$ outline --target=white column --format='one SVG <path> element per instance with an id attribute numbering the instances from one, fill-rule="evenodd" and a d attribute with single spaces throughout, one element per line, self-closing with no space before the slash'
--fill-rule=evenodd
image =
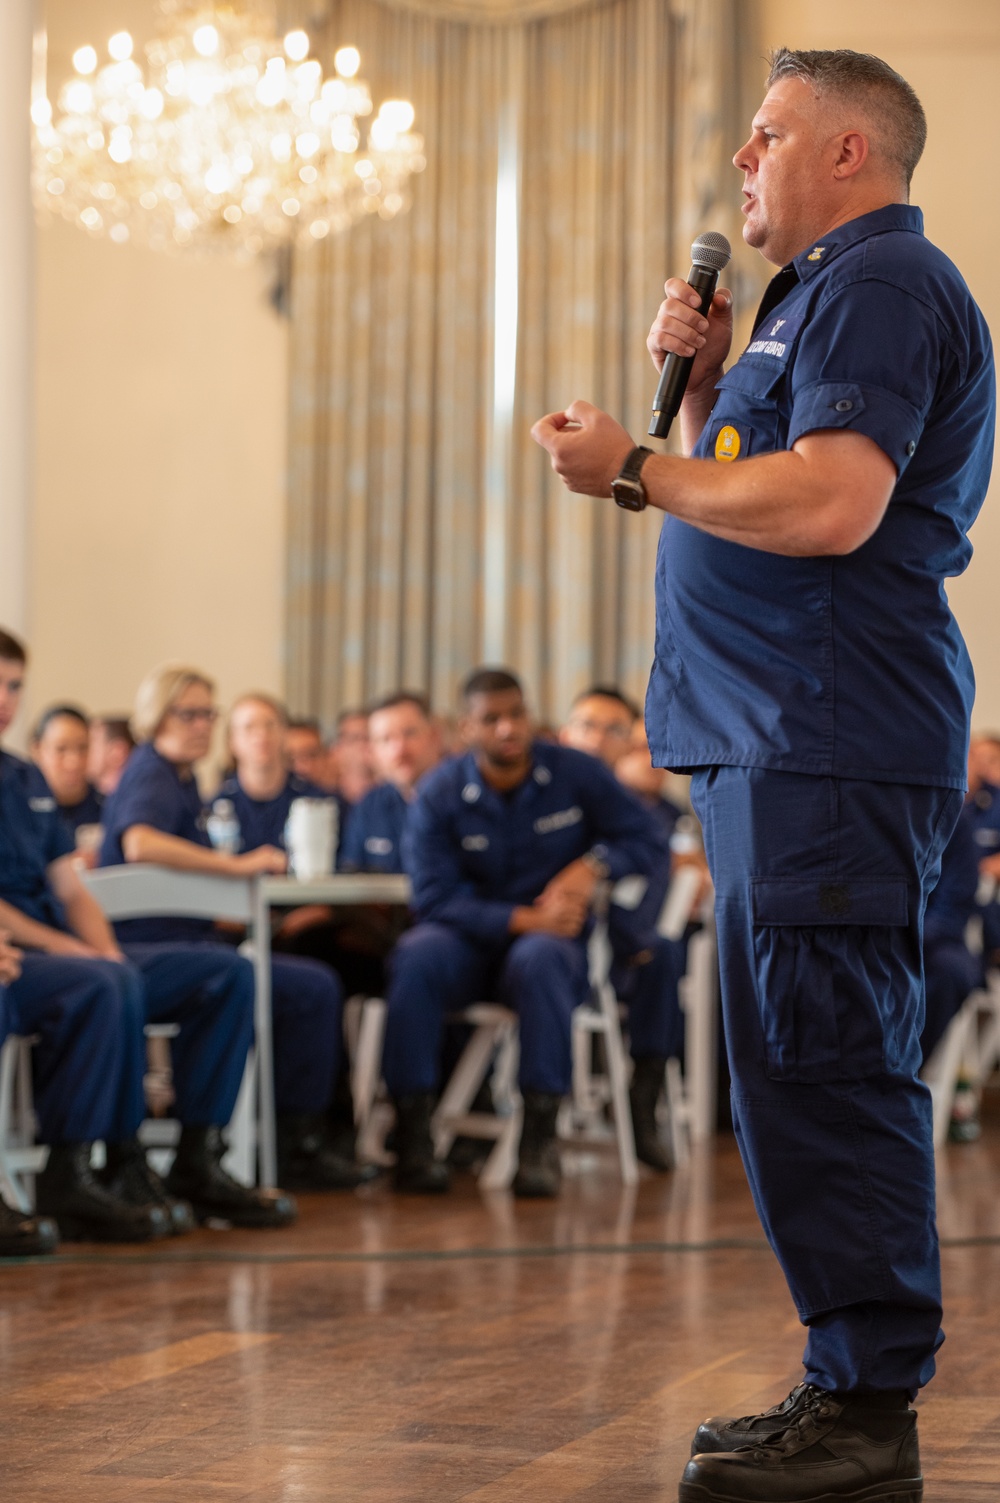
<path id="1" fill-rule="evenodd" d="M 34 436 L 34 233 L 30 191 L 30 102 L 34 0 L 0 0 L 0 624 L 20 633 L 27 630 L 30 517 Z"/>

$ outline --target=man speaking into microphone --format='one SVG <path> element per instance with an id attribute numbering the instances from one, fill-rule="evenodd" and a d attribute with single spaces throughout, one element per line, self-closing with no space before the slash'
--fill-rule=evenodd
<path id="1" fill-rule="evenodd" d="M 654 762 L 690 772 L 716 889 L 720 966 L 736 1131 L 757 1209 L 807 1331 L 804 1382 L 770 1412 L 740 1419 L 714 1417 L 699 1428 L 680 1488 L 681 1503 L 805 1503 L 842 1498 L 917 1503 L 923 1493 L 911 1399 L 931 1377 L 942 1334 L 930 1098 L 917 1076 L 923 1005 L 921 938 L 924 907 L 961 805 L 974 676 L 942 585 L 969 563 L 968 531 L 987 491 L 995 416 L 993 363 L 987 327 L 956 267 L 923 237 L 921 212 L 908 204 L 910 178 L 925 144 L 925 117 L 913 89 L 881 60 L 845 51 L 781 52 L 774 54 L 767 93 L 734 164 L 744 173 L 744 240 L 780 269 L 767 290 L 748 347 L 728 371 L 732 298 L 719 290 L 703 318 L 696 289 L 672 279 L 647 341 L 657 367 L 670 355 L 694 358 L 680 414 L 685 458 L 644 453 L 613 418 L 582 401 L 540 420 L 532 432 L 570 490 L 665 511 L 656 570 L 656 647 L 646 711 Z"/>

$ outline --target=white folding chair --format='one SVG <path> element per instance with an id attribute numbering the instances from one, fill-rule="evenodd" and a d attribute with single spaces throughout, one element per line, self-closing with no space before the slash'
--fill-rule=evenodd
<path id="1" fill-rule="evenodd" d="M 1000 971 L 989 969 L 984 986 L 973 991 L 953 1019 L 921 1072 L 932 1098 L 934 1147 L 940 1150 L 947 1141 L 959 1079 L 966 1079 L 978 1094 L 1000 1062 Z"/>
<path id="2" fill-rule="evenodd" d="M 252 927 L 255 915 L 253 880 L 176 871 L 144 862 L 82 872 L 82 878 L 110 921 L 152 917 L 216 918 Z M 271 1073 L 270 1016 L 261 1019 L 261 1007 L 255 1007 L 255 1048 L 250 1051 L 237 1103 L 228 1130 L 229 1149 L 224 1162 L 228 1171 L 248 1185 L 257 1179 L 257 1151 L 266 1133 L 274 1141 L 273 1088 Z M 143 1124 L 140 1135 L 147 1148 L 164 1151 L 174 1148 L 179 1135 L 179 1124 L 170 1118 L 150 1118 Z M 169 1038 L 176 1035 L 176 1025 L 154 1024 L 147 1028 L 147 1036 Z"/>
<path id="3" fill-rule="evenodd" d="M 34 1176 L 43 1169 L 48 1153 L 47 1147 L 35 1144 L 36 1123 L 33 1107 L 31 1061 L 32 1038 L 9 1034 L 0 1050 L 0 1189 L 9 1204 L 27 1214 L 34 1205 Z"/>

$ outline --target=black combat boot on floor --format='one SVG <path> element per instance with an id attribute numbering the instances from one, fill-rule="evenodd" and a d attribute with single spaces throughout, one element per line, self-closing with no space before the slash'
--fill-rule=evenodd
<path id="1" fill-rule="evenodd" d="M 645 1057 L 635 1061 L 630 1090 L 630 1104 L 636 1153 L 639 1160 L 658 1172 L 667 1172 L 673 1167 L 659 1133 L 656 1115 L 656 1107 L 665 1079 L 666 1059 L 659 1057 Z"/>
<path id="2" fill-rule="evenodd" d="M 561 1169 L 556 1138 L 556 1121 L 562 1098 L 558 1095 L 527 1091 L 524 1094 L 524 1116 L 519 1148 L 518 1169 L 512 1187 L 515 1195 L 526 1198 L 550 1198 L 558 1195 L 561 1183 Z"/>
<path id="3" fill-rule="evenodd" d="M 223 1220 L 236 1227 L 249 1228 L 286 1227 L 297 1219 L 297 1207 L 294 1198 L 282 1189 L 269 1189 L 243 1186 L 223 1169 L 221 1161 L 228 1149 L 219 1126 L 198 1126 L 184 1125 L 174 1161 L 165 1183 L 167 1194 L 189 1201 L 198 1221 Z"/>
<path id="4" fill-rule="evenodd" d="M 395 1145 L 397 1159 L 394 1174 L 394 1188 L 404 1193 L 437 1194 L 446 1192 L 450 1186 L 450 1176 L 446 1165 L 435 1158 L 430 1124 L 436 1097 L 431 1093 L 412 1093 L 396 1099 L 394 1103 L 396 1112 Z"/>
<path id="5" fill-rule="evenodd" d="M 12 1258 L 42 1255 L 54 1252 L 59 1244 L 58 1227 L 54 1220 L 24 1214 L 12 1208 L 0 1198 L 0 1258 Z"/>
<path id="6" fill-rule="evenodd" d="M 290 1114 L 280 1116 L 277 1121 L 278 1178 L 291 1189 L 308 1191 L 355 1188 L 378 1177 L 378 1169 L 372 1165 L 363 1165 L 333 1148 L 328 1141 L 325 1121 L 321 1115 Z"/>
<path id="7" fill-rule="evenodd" d="M 803 1383 L 796 1386 L 784 1400 L 759 1414 L 735 1418 L 727 1416 L 712 1416 L 699 1426 L 691 1445 L 691 1455 L 734 1450 L 768 1440 L 775 1435 L 783 1433 L 798 1415 L 810 1407 L 821 1403 L 827 1396 L 824 1390 L 810 1384 Z"/>
<path id="8" fill-rule="evenodd" d="M 137 1140 L 133 1139 L 122 1143 L 107 1145 L 107 1163 L 99 1178 L 106 1188 L 126 1203 L 133 1206 L 158 1205 L 165 1213 L 171 1235 L 180 1235 L 195 1229 L 196 1223 L 192 1206 L 185 1200 L 176 1198 L 167 1191 L 164 1181 L 150 1166 L 145 1151 Z"/>
<path id="9" fill-rule="evenodd" d="M 100 1182 L 91 1168 L 91 1145 L 87 1143 L 61 1144 L 50 1146 L 48 1162 L 36 1181 L 36 1201 L 38 1212 L 55 1218 L 62 1238 L 69 1241 L 143 1242 L 166 1236 L 169 1232 L 168 1217 L 160 1205 L 134 1205 L 125 1201 Z"/>
<path id="10" fill-rule="evenodd" d="M 696 1455 L 687 1463 L 679 1489 L 679 1503 L 839 1503 L 921 1503 L 923 1491 L 916 1432 L 916 1414 L 908 1409 L 881 1407 L 881 1395 L 836 1396 L 812 1389 L 812 1395 L 782 1431 L 767 1440 L 735 1450 Z"/>

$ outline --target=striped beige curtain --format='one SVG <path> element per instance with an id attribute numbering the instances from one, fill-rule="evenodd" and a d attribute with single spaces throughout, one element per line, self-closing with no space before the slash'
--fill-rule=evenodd
<path id="1" fill-rule="evenodd" d="M 643 343 L 667 270 L 687 269 L 689 241 L 704 227 L 738 235 L 738 179 L 727 163 L 760 83 L 739 0 L 613 0 L 497 24 L 494 0 L 484 20 L 440 18 L 441 0 L 356 1 L 338 6 L 328 43 L 355 42 L 376 98 L 402 94 L 415 101 L 429 166 L 415 183 L 411 211 L 390 223 L 369 222 L 296 258 L 293 285 L 288 568 L 288 696 L 295 709 L 325 715 L 402 684 L 427 689 L 438 707 L 450 708 L 458 679 L 485 656 L 520 670 L 543 716 L 561 716 L 571 696 L 590 679 L 614 679 L 641 696 L 652 655 L 652 571 L 659 518 L 621 515 L 611 503 L 566 495 L 527 433 L 534 418 L 581 395 L 618 414 L 636 435 L 644 434 L 655 380 Z M 498 152 L 515 143 L 520 168 L 518 349 L 513 419 L 493 424 L 493 268 Z"/>

